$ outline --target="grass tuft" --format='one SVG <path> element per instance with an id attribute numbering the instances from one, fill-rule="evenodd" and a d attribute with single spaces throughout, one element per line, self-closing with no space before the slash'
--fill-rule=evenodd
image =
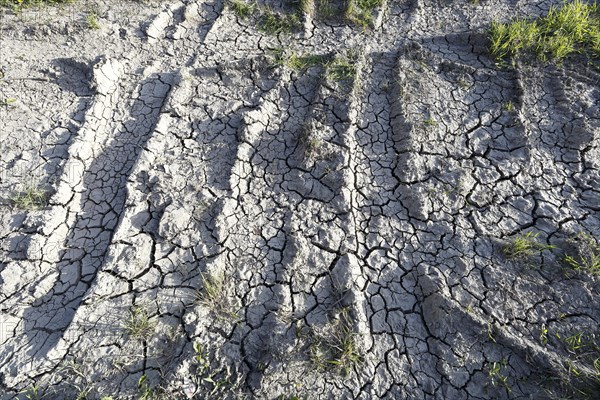
<path id="1" fill-rule="evenodd" d="M 149 312 L 144 306 L 134 306 L 129 311 L 128 317 L 125 321 L 123 326 L 130 337 L 142 340 L 146 340 L 154 333 L 156 326 L 156 321 L 152 320 Z"/>
<path id="2" fill-rule="evenodd" d="M 561 344 L 564 349 L 568 354 L 563 366 L 565 370 L 554 380 L 558 381 L 558 387 L 549 389 L 548 393 L 555 395 L 560 393 L 560 396 L 554 396 L 551 398 L 586 399 L 596 399 L 600 389 L 600 344 L 598 334 L 592 332 L 574 331 L 576 332 L 569 331 L 568 335 L 563 336 L 557 332 L 550 338 L 558 338 L 558 344 Z"/>
<path id="3" fill-rule="evenodd" d="M 599 9 L 596 3 L 590 4 L 585 3 L 580 0 L 576 0 L 571 3 L 565 2 L 561 8 L 552 7 L 547 16 L 535 20 L 525 19 L 515 20 L 508 23 L 492 22 L 489 34 L 490 42 L 489 47 L 490 53 L 499 60 L 507 58 L 518 58 L 528 54 L 536 56 L 539 60 L 544 61 L 551 59 L 559 62 L 569 55 L 575 53 L 588 53 L 591 57 L 600 58 L 600 16 Z"/>
<path id="4" fill-rule="evenodd" d="M 100 29 L 100 24 L 98 20 L 98 16 L 93 12 L 92 12 L 86 15 L 86 21 L 87 25 L 90 30 L 95 30 Z"/>
<path id="5" fill-rule="evenodd" d="M 35 184 L 29 184 L 24 190 L 14 193 L 9 199 L 13 207 L 23 210 L 36 210 L 47 206 L 48 202 L 48 193 L 41 187 Z"/>
<path id="6" fill-rule="evenodd" d="M 310 358 L 316 369 L 322 371 L 329 368 L 333 368 L 345 376 L 349 375 L 353 367 L 364 361 L 357 340 L 357 334 L 352 330 L 349 312 L 348 309 L 342 309 L 338 320 L 337 320 L 328 327 L 327 332 L 317 335 L 317 339 L 311 345 L 309 349 Z"/>
<path id="7" fill-rule="evenodd" d="M 507 362 L 504 358 L 499 362 L 492 362 L 488 367 L 488 375 L 493 385 L 502 387 L 510 393 L 511 389 L 508 383 L 509 378 L 507 374 L 502 371 L 507 369 Z"/>
<path id="8" fill-rule="evenodd" d="M 600 275 L 600 243 L 590 235 L 581 234 L 570 241 L 577 245 L 577 254 L 573 256 L 568 254 L 565 257 L 566 264 L 575 271 L 581 271 L 588 272 L 594 275 Z"/>
<path id="9" fill-rule="evenodd" d="M 347 20 L 366 29 L 373 27 L 373 12 L 376 8 L 381 6 L 383 0 L 349 0 L 345 15 Z"/>
<path id="10" fill-rule="evenodd" d="M 25 397 L 26 399 L 31 400 L 37 400 L 41 399 L 45 397 L 41 392 L 40 388 L 37 384 L 33 384 L 28 387 L 28 388 L 21 392 Z"/>
<path id="11" fill-rule="evenodd" d="M 533 256 L 537 252 L 544 250 L 549 250 L 556 247 L 551 245 L 546 245 L 538 241 L 539 233 L 527 232 L 527 233 L 518 235 L 502 248 L 503 253 L 509 258 L 527 258 Z"/>
<path id="12" fill-rule="evenodd" d="M 19 8 L 28 8 L 33 6 L 46 5 L 66 4 L 74 2 L 74 0 L 0 0 L 0 7 Z"/>
<path id="13" fill-rule="evenodd" d="M 298 11 L 307 15 L 314 16 L 315 9 L 316 5 L 315 4 L 315 0 L 299 0 L 294 2 Z"/>
<path id="14" fill-rule="evenodd" d="M 229 0 L 227 4 L 232 11 L 239 17 L 243 19 L 247 19 L 254 13 L 255 9 L 255 4 L 246 2 L 242 0 Z"/>
<path id="15" fill-rule="evenodd" d="M 297 14 L 285 14 L 279 13 L 268 7 L 265 7 L 262 11 L 262 15 L 259 24 L 259 29 L 264 32 L 273 35 L 281 33 L 291 33 L 300 27 L 300 20 Z"/>
<path id="16" fill-rule="evenodd" d="M 327 70 L 327 79 L 334 81 L 340 81 L 353 79 L 356 75 L 356 63 L 358 58 L 358 54 L 350 53 L 346 55 L 340 55 L 336 56 L 333 60 L 326 64 Z"/>
<path id="17" fill-rule="evenodd" d="M 227 0 L 227 4 L 233 13 L 243 20 L 251 18 L 256 19 L 258 24 L 257 26 L 259 30 L 268 34 L 291 33 L 301 27 L 301 23 L 299 15 L 299 11 L 288 13 L 279 12 L 268 6 L 263 6 L 259 5 L 255 2 L 248 2 L 244 0 Z"/>
<path id="18" fill-rule="evenodd" d="M 197 293 L 197 297 L 200 303 L 208 306 L 213 305 L 220 304 L 225 296 L 224 280 L 224 274 L 219 274 L 215 273 L 211 274 L 207 273 L 202 273 L 201 277 L 203 289 Z"/>
<path id="19" fill-rule="evenodd" d="M 285 55 L 283 49 L 275 49 L 271 51 L 273 60 L 275 65 L 280 66 L 284 66 L 297 71 L 302 71 L 312 67 L 323 66 L 327 65 L 327 61 L 330 57 L 328 55 L 316 54 L 303 54 L 299 55 L 293 52 L 289 55 Z"/>
<path id="20" fill-rule="evenodd" d="M 296 70 L 304 70 L 311 67 L 316 66 L 323 65 L 325 60 L 326 60 L 326 56 L 320 55 L 301 55 L 299 56 L 293 53 L 283 62 L 290 68 Z"/>
<path id="21" fill-rule="evenodd" d="M 208 308 L 215 314 L 217 318 L 227 321 L 235 323 L 239 320 L 239 316 L 235 308 L 235 305 L 232 299 L 228 296 L 227 289 L 225 285 L 225 275 L 223 272 L 219 273 L 212 272 L 214 273 L 201 273 L 202 288 L 196 292 L 196 303 Z"/>

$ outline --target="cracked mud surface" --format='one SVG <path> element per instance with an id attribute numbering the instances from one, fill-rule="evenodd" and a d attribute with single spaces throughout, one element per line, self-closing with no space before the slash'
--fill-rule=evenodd
<path id="1" fill-rule="evenodd" d="M 365 30 L 342 21 L 305 16 L 298 32 L 272 35 L 257 29 L 256 18 L 241 19 L 222 0 L 154 3 L 102 2 L 93 4 L 101 29 L 89 30 L 83 21 L 91 3 L 2 15 L 0 50 L 0 100 L 15 99 L 0 106 L 0 399 L 27 398 L 38 388 L 40 398 L 166 398 L 274 398 L 293 396 L 321 399 L 427 399 L 552 398 L 566 393 L 569 365 L 586 372 L 600 356 L 600 289 L 598 276 L 566 271 L 563 250 L 577 233 L 600 238 L 600 72 L 574 57 L 559 66 L 537 64 L 498 68 L 487 52 L 486 30 L 492 20 L 546 13 L 552 1 L 388 1 L 375 10 L 374 28 Z M 299 70 L 274 62 L 275 50 L 332 57 L 350 50 L 357 56 L 353 78 L 335 82 L 322 64 Z M 555 246 L 523 260 L 508 260 L 501 248 L 521 232 L 535 232 L 540 243 Z M 47 193 L 48 203 L 35 210 L 20 210 L 11 199 L 33 185 Z M 564 339 L 579 335 L 587 340 L 583 352 L 570 348 Z"/>

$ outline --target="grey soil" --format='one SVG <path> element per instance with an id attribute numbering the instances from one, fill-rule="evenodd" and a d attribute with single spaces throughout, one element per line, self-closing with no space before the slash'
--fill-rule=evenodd
<path id="1" fill-rule="evenodd" d="M 486 30 L 491 21 L 545 13 L 554 1 L 481 1 L 386 0 L 374 13 L 374 29 L 365 29 L 341 20 L 304 15 L 296 32 L 272 35 L 260 30 L 258 18 L 241 19 L 221 0 L 190 0 L 153 3 L 101 0 L 13 13 L 2 10 L 0 28 L 0 398 L 179 399 L 284 399 L 305 396 L 309 399 L 539 399 L 600 393 L 598 380 L 580 378 L 595 374 L 593 360 L 600 359 L 600 280 L 587 272 L 571 273 L 563 261 L 575 234 L 600 235 L 600 73 L 580 58 L 570 58 L 563 65 L 519 64 L 500 69 L 488 55 Z M 286 54 L 357 55 L 353 78 L 335 82 L 322 64 L 298 71 L 274 61 L 278 48 Z M 556 247 L 519 260 L 508 260 L 501 248 L 521 232 L 536 232 L 538 241 Z M 18 198 L 28 191 L 47 196 L 48 201 L 33 210 L 20 208 Z M 85 15 L 96 14 L 100 29 L 89 29 Z M 584 347 L 575 349 L 569 344 L 578 334 Z M 270 4 L 288 11 L 293 5 Z"/>

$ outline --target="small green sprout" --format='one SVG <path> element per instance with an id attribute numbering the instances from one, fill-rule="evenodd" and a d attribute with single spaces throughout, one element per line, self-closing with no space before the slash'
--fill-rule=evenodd
<path id="1" fill-rule="evenodd" d="M 154 390 L 149 386 L 147 379 L 147 378 L 146 374 L 142 375 L 138 381 L 138 388 L 140 392 L 140 395 L 139 400 L 151 400 L 155 399 L 156 395 Z"/>
<path id="2" fill-rule="evenodd" d="M 585 347 L 587 345 L 584 340 L 584 336 L 582 332 L 577 333 L 565 338 L 564 340 L 570 352 L 574 353 Z"/>
<path id="3" fill-rule="evenodd" d="M 541 330 L 539 338 L 540 341 L 543 346 L 546 346 L 548 342 L 548 333 L 549 331 L 545 324 L 543 324 Z"/>
<path id="4" fill-rule="evenodd" d="M 430 117 L 422 121 L 423 123 L 424 124 L 428 126 L 433 126 L 437 125 L 437 121 L 434 118 Z"/>
<path id="5" fill-rule="evenodd" d="M 13 104 L 17 102 L 17 99 L 15 98 L 7 98 L 1 101 L 0 102 L 0 106 L 8 106 Z"/>
<path id="6" fill-rule="evenodd" d="M 513 112 L 515 110 L 515 106 L 513 102 L 512 101 L 508 101 L 504 103 L 503 102 L 502 108 L 507 111 L 509 112 Z"/>
<path id="7" fill-rule="evenodd" d="M 488 369 L 488 375 L 491 379 L 492 384 L 495 386 L 500 386 L 504 388 L 509 392 L 512 390 L 508 384 L 508 376 L 502 373 L 502 369 L 507 367 L 507 363 L 504 357 L 501 362 L 495 362 L 491 363 Z"/>

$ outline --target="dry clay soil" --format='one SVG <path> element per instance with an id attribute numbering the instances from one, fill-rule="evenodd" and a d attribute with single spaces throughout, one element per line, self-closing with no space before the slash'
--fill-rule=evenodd
<path id="1" fill-rule="evenodd" d="M 143 3 L 131 1 L 85 2 L 26 10 L 17 15 L 3 9 L 0 34 L 0 398 L 91 399 L 183 398 L 432 399 L 542 399 L 567 395 L 578 399 L 600 388 L 576 375 L 591 376 L 600 341 L 600 279 L 586 272 L 571 273 L 563 261 L 575 237 L 600 235 L 600 73 L 576 55 L 560 65 L 520 62 L 499 67 L 487 52 L 490 21 L 545 14 L 554 1 L 389 0 L 373 11 L 373 28 L 365 29 L 343 20 L 305 12 L 295 32 L 265 33 L 257 16 L 241 19 L 221 0 L 184 0 Z M 298 70 L 276 60 L 294 54 L 345 55 L 351 52 L 356 74 L 339 81 L 321 64 Z M 514 261 L 503 254 L 503 247 L 522 232 L 533 232 L 540 244 L 557 246 Z M 16 197 L 31 189 L 43 190 L 49 201 L 38 209 L 21 209 Z M 90 29 L 86 16 L 94 12 L 100 29 Z M 269 3 L 275 10 L 290 10 L 295 4 Z"/>

